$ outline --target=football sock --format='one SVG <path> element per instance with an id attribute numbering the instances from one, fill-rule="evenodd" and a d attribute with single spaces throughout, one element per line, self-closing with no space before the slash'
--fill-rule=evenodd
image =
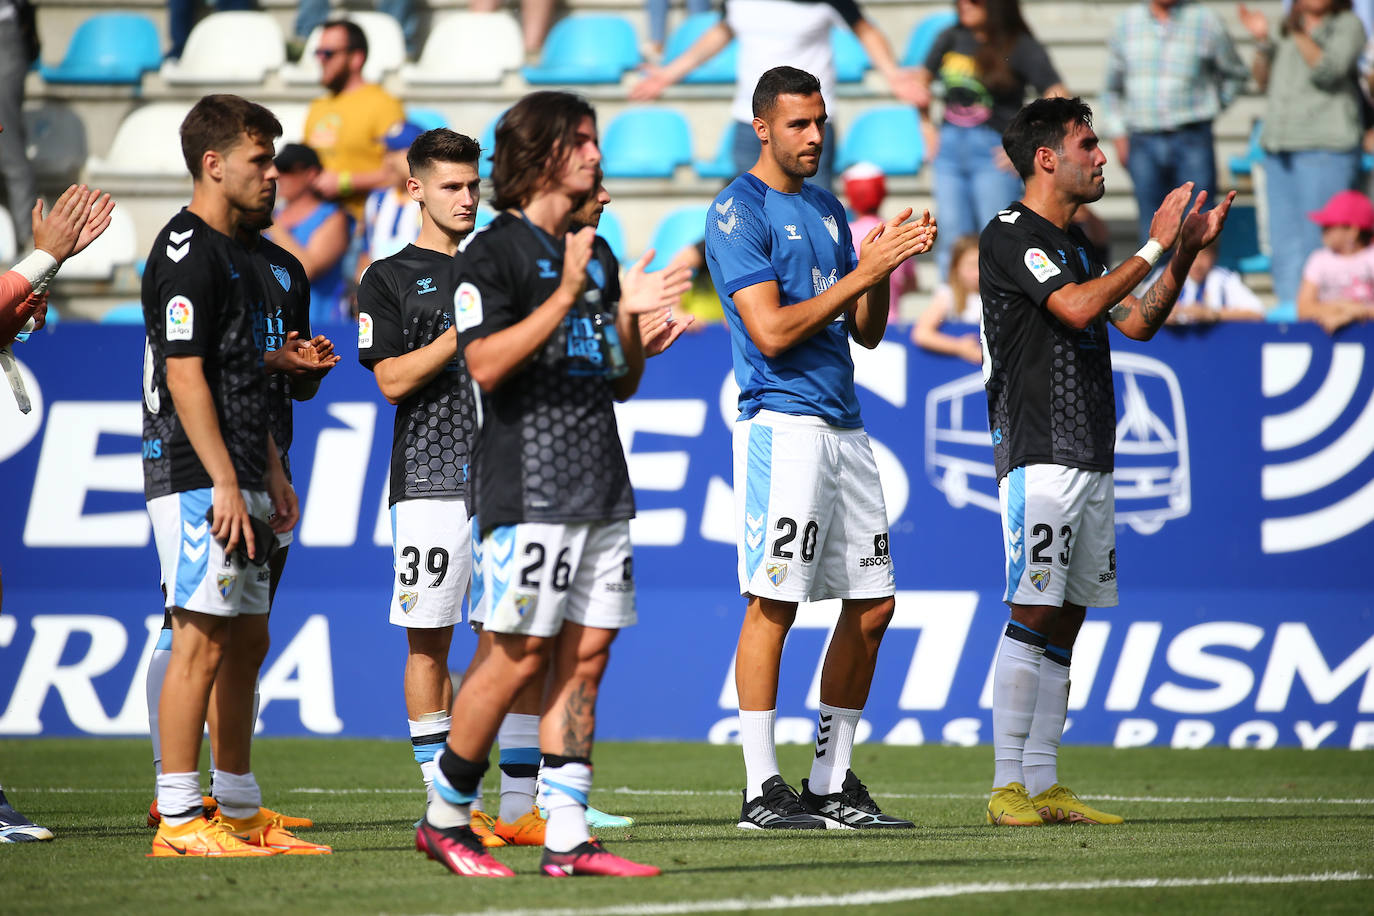
<path id="1" fill-rule="evenodd" d="M 451 723 L 451 716 L 445 710 L 423 714 L 417 719 L 408 721 L 414 757 L 419 766 L 428 799 L 433 797 L 434 774 L 436 766 L 434 761 L 447 739 Z"/>
<path id="2" fill-rule="evenodd" d="M 539 743 L 539 715 L 508 713 L 504 718 L 498 731 L 499 765 L 502 775 L 501 781 L 499 818 L 508 823 L 512 823 L 521 816 L 529 812 L 535 802 L 536 780 L 539 775 L 540 754 Z"/>
<path id="3" fill-rule="evenodd" d="M 1040 668 L 1039 688 L 1032 722 L 1023 752 L 1023 769 L 1027 791 L 1033 796 L 1050 789 L 1057 781 L 1057 756 L 1067 716 L 1070 677 L 1071 650 L 1047 645 Z"/>
<path id="4" fill-rule="evenodd" d="M 746 770 L 746 799 L 750 800 L 761 797 L 763 783 L 771 777 L 780 773 L 777 761 L 774 730 L 777 709 L 762 711 L 739 709 L 740 735 Z"/>
<path id="5" fill-rule="evenodd" d="M 220 813 L 225 817 L 236 819 L 248 818 L 256 815 L 261 805 L 261 791 L 252 772 L 244 774 L 236 774 L 212 769 L 212 783 L 214 796 L 219 805 Z"/>
<path id="6" fill-rule="evenodd" d="M 854 736 L 863 710 L 831 706 L 821 701 L 819 709 L 815 753 L 808 781 L 809 789 L 813 794 L 824 795 L 832 794 L 840 791 L 850 765 Z"/>
<path id="7" fill-rule="evenodd" d="M 484 811 L 483 800 L 483 787 L 484 779 L 479 779 L 475 792 L 474 800 L 469 804 L 472 811 Z"/>
<path id="8" fill-rule="evenodd" d="M 1013 782 L 1023 783 L 1023 754 L 1038 700 L 1041 662 L 1047 641 L 1044 636 L 1014 622 L 1009 622 L 999 645 L 993 682 L 994 787 L 1003 787 Z"/>
<path id="9" fill-rule="evenodd" d="M 432 826 L 439 828 L 450 828 L 469 825 L 470 820 L 470 807 L 476 796 L 477 788 L 488 765 L 487 760 L 473 761 L 461 757 L 445 745 L 437 756 L 433 785 L 434 790 L 427 809 L 426 818 Z"/>
<path id="10" fill-rule="evenodd" d="M 172 826 L 180 826 L 202 816 L 203 811 L 198 772 L 183 773 L 161 773 L 157 779 L 157 802 L 163 823 Z"/>
<path id="11" fill-rule="evenodd" d="M 161 747 L 159 709 L 161 692 L 167 669 L 171 657 L 172 631 L 171 627 L 164 627 L 160 633 L 158 641 L 151 655 L 147 670 L 145 691 L 148 714 L 149 730 L 152 747 L 155 776 L 161 774 Z"/>
<path id="12" fill-rule="evenodd" d="M 587 800 L 592 781 L 592 768 L 588 758 L 546 755 L 540 801 L 548 813 L 545 831 L 545 847 L 555 852 L 567 852 L 590 839 L 586 819 Z"/>

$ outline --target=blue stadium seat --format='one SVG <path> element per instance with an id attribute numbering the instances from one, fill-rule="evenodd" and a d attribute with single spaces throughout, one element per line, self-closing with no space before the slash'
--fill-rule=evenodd
<path id="1" fill-rule="evenodd" d="M 1299 320 L 1296 301 L 1287 301 L 1278 303 L 1266 313 L 1266 320 L 1273 323 L 1295 323 Z"/>
<path id="2" fill-rule="evenodd" d="M 1232 206 L 1219 245 L 1218 264 L 1246 274 L 1268 272 L 1270 268 L 1270 257 L 1260 252 L 1256 208 L 1252 206 Z"/>
<path id="3" fill-rule="evenodd" d="M 923 66 L 926 58 L 936 37 L 945 30 L 957 23 L 957 14 L 953 11 L 942 11 L 927 16 L 913 28 L 900 64 L 905 67 Z"/>
<path id="4" fill-rule="evenodd" d="M 141 302 L 128 302 L 109 308 L 101 317 L 98 323 L 105 324 L 136 325 L 144 325 L 144 315 Z"/>
<path id="5" fill-rule="evenodd" d="M 623 227 L 618 217 L 611 210 L 603 210 L 597 230 L 599 235 L 605 239 L 616 258 L 624 264 L 627 256 L 627 252 Z"/>
<path id="6" fill-rule="evenodd" d="M 490 178 L 492 170 L 491 154 L 495 144 L 495 128 L 502 115 L 498 115 L 486 125 L 478 139 L 479 144 L 482 150 L 479 160 L 479 175 L 483 178 Z"/>
<path id="7" fill-rule="evenodd" d="M 704 237 L 708 205 L 687 205 L 672 210 L 660 220 L 655 229 L 649 247 L 655 248 L 655 256 L 646 268 L 651 271 L 664 268 L 675 254 L 683 248 L 701 241 Z"/>
<path id="8" fill-rule="evenodd" d="M 691 163 L 691 138 L 687 121 L 681 113 L 671 108 L 630 108 L 616 117 L 607 125 L 600 139 L 605 176 L 615 178 L 671 178 L 677 166 Z"/>
<path id="9" fill-rule="evenodd" d="M 908 106 L 895 105 L 875 108 L 863 113 L 850 125 L 840 142 L 835 168 L 838 173 L 860 161 L 873 162 L 889 175 L 915 175 L 920 171 L 924 157 L 924 143 L 916 110 Z"/>
<path id="10" fill-rule="evenodd" d="M 40 71 L 45 81 L 52 83 L 76 83 L 139 84 L 144 72 L 158 69 L 162 62 L 161 44 L 156 25 L 145 15 L 118 12 L 96 14 L 80 24 L 68 45 L 63 61 L 56 67 L 43 66 Z"/>
<path id="11" fill-rule="evenodd" d="M 686 84 L 730 84 L 735 82 L 738 53 L 738 43 L 733 39 L 723 50 L 688 74 L 681 81 Z M 680 56 L 707 30 L 720 20 L 720 13 L 708 12 L 690 14 L 667 39 L 663 56 L 664 62 L 668 63 Z"/>
<path id="12" fill-rule="evenodd" d="M 422 128 L 426 131 L 441 128 L 445 128 L 449 126 L 447 117 L 437 110 L 429 108 L 406 106 L 406 120 Z"/>
<path id="13" fill-rule="evenodd" d="M 737 174 L 734 163 L 733 150 L 735 121 L 729 120 L 725 124 L 715 157 L 710 160 L 694 160 L 694 169 L 701 178 L 732 180 Z"/>
<path id="14" fill-rule="evenodd" d="M 1232 176 L 1250 176 L 1254 164 L 1264 157 L 1264 153 L 1260 145 L 1260 137 L 1263 125 L 1262 121 L 1257 119 L 1254 123 L 1250 134 L 1248 147 L 1244 154 L 1230 157 L 1228 164 Z"/>
<path id="15" fill-rule="evenodd" d="M 831 33 L 832 50 L 834 51 L 837 81 L 841 83 L 861 82 L 866 72 L 872 65 L 870 58 L 855 34 L 847 28 L 833 27 Z"/>
<path id="16" fill-rule="evenodd" d="M 625 72 L 639 65 L 641 61 L 636 34 L 628 21 L 616 15 L 596 14 L 577 14 L 559 21 L 551 31 L 545 43 L 539 65 L 523 68 L 526 81 L 532 84 L 545 85 L 619 83 Z"/>

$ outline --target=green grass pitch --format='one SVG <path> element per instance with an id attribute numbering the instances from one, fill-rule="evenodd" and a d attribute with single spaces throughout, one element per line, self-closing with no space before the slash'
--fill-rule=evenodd
<path id="1" fill-rule="evenodd" d="M 918 822 L 916 831 L 780 834 L 736 830 L 742 769 L 738 748 L 690 744 L 604 744 L 597 747 L 594 805 L 637 818 L 635 827 L 601 834 L 612 850 L 665 868 L 662 878 L 549 880 L 537 875 L 537 849 L 497 850 L 520 877 L 503 881 L 455 877 L 414 850 L 412 822 L 422 814 L 422 792 L 407 741 L 263 739 L 255 747 L 255 765 L 268 806 L 317 820 L 308 836 L 333 845 L 334 856 L 219 861 L 145 859 L 153 832 L 143 824 L 152 789 L 146 740 L 7 740 L 0 744 L 0 775 L 15 806 L 58 835 L 53 843 L 0 845 L 0 913 L 345 913 L 654 914 L 724 912 L 1063 912 L 1370 912 L 1374 891 L 1374 755 L 1363 752 L 1066 748 L 1061 757 L 1064 782 L 1129 821 L 1122 827 L 991 828 L 982 809 L 992 762 L 989 748 L 858 746 L 854 765 L 884 808 Z M 780 748 L 784 775 L 796 786 L 807 772 L 809 747 Z M 494 766 L 486 791 L 493 807 L 498 780 Z"/>

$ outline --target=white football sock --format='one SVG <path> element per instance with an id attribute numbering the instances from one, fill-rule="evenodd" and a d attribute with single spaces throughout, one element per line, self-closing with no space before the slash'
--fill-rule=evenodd
<path id="1" fill-rule="evenodd" d="M 863 710 L 831 706 L 821 701 L 819 709 L 815 753 L 808 781 L 809 792 L 818 795 L 829 795 L 840 791 L 850 765 L 854 736 Z"/>
<path id="2" fill-rule="evenodd" d="M 426 812 L 426 820 L 434 827 L 444 829 L 470 825 L 471 798 L 457 792 L 444 774 L 440 760 L 446 752 L 441 744 L 441 750 L 435 758 L 434 781 Z M 451 801 L 444 795 L 448 795 L 456 800 Z"/>
<path id="3" fill-rule="evenodd" d="M 999 644 L 993 687 L 994 788 L 1001 788 L 1013 782 L 1023 783 L 1023 753 L 1034 715 L 1039 691 L 1040 670 L 1044 648 L 1004 634 Z M 1040 638 L 1029 630 L 1012 624 L 1009 628 L 1028 638 Z"/>
<path id="4" fill-rule="evenodd" d="M 739 709 L 740 737 L 746 770 L 746 799 L 751 800 L 761 797 L 763 783 L 773 776 L 780 774 L 776 756 L 775 733 L 776 709 L 761 711 Z"/>
<path id="5" fill-rule="evenodd" d="M 507 713 L 498 729 L 499 765 L 502 772 L 500 794 L 499 818 L 507 823 L 512 823 L 535 806 L 536 782 L 540 773 L 539 725 L 540 717 L 535 715 Z"/>
<path id="6" fill-rule="evenodd" d="M 408 721 L 408 727 L 411 738 L 414 758 L 419 766 L 426 791 L 427 800 L 432 799 L 434 794 L 433 784 L 436 767 L 435 758 L 447 739 L 451 724 L 451 716 L 445 710 L 423 714 L 417 719 Z"/>
<path id="7" fill-rule="evenodd" d="M 171 655 L 172 629 L 164 628 L 159 635 L 159 639 L 151 655 L 146 675 L 145 692 L 148 713 L 149 731 L 152 747 L 155 776 L 161 774 L 161 748 L 159 711 L 162 688 Z"/>
<path id="8" fill-rule="evenodd" d="M 585 762 L 568 762 L 558 766 L 545 768 L 539 802 L 548 811 L 545 832 L 545 848 L 555 852 L 567 852 L 590 839 L 585 817 L 587 800 L 592 782 L 592 767 Z"/>
<path id="9" fill-rule="evenodd" d="M 203 816 L 202 797 L 200 792 L 199 773 L 194 771 L 186 773 L 161 773 L 157 779 L 157 800 L 163 823 L 173 826 L 183 825 L 198 817 Z"/>
<path id="10" fill-rule="evenodd" d="M 1045 653 L 1040 666 L 1039 689 L 1031 727 L 1025 743 L 1023 757 L 1023 771 L 1028 792 L 1032 797 L 1051 788 L 1057 781 L 1057 756 L 1067 715 L 1070 684 L 1068 655 L 1051 646 Z"/>
<path id="11" fill-rule="evenodd" d="M 244 774 L 237 774 L 215 770 L 212 773 L 212 782 L 215 800 L 219 802 L 219 809 L 222 816 L 234 819 L 244 819 L 256 815 L 261 805 L 261 791 L 252 772 Z"/>

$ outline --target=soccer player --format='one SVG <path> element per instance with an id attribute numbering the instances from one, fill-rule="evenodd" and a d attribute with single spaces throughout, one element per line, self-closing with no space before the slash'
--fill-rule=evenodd
<path id="1" fill-rule="evenodd" d="M 471 439 L 477 427 L 474 398 L 453 325 L 455 295 L 454 256 L 475 223 L 479 198 L 478 143 L 468 137 L 442 127 L 419 135 L 409 148 L 407 190 L 422 212 L 418 239 L 394 255 L 374 262 L 364 275 L 359 291 L 359 360 L 372 371 L 383 396 L 396 407 L 390 477 L 394 578 L 389 621 L 405 629 L 408 647 L 404 678 L 404 693 L 412 745 L 428 795 L 432 796 L 436 755 L 449 735 L 452 691 L 448 660 L 454 626 L 459 620 L 472 569 L 471 527 L 467 507 Z"/>
<path id="2" fill-rule="evenodd" d="M 460 262 L 453 317 L 469 372 L 480 389 L 483 421 L 475 446 L 475 511 L 481 529 L 482 581 L 491 649 L 465 676 L 453 706 L 452 729 L 438 762 L 434 797 L 417 831 L 416 846 L 458 874 L 504 878 L 514 873 L 491 856 L 471 828 L 469 811 L 501 721 L 518 693 L 550 666 L 539 732 L 545 779 L 540 801 L 548 812 L 541 870 L 550 876 L 659 874 L 659 869 L 614 856 L 589 835 L 584 811 L 592 779 L 591 757 L 598 687 L 616 631 L 636 621 L 628 520 L 634 515 L 633 497 L 612 403 L 634 394 L 644 365 L 635 314 L 666 305 L 662 273 L 645 275 L 641 258 L 621 281 L 612 262 L 593 257 L 594 229 L 569 232 L 571 212 L 594 189 L 600 156 L 594 111 L 584 98 L 548 90 L 526 96 L 503 115 L 497 126 L 492 173 L 498 217 L 470 242 Z"/>
<path id="3" fill-rule="evenodd" d="M 744 829 L 911 827 L 911 822 L 883 814 L 849 767 L 853 738 L 869 690 L 880 640 L 893 612 L 895 588 L 887 542 L 887 521 L 876 466 L 861 424 L 848 338 L 875 348 L 887 328 L 890 274 L 911 256 L 928 251 L 936 233 L 928 214 L 909 224 L 910 209 L 875 227 L 864 240 L 857 259 L 843 208 L 832 194 L 803 181 L 814 174 L 823 149 L 826 109 L 814 75 L 780 66 L 762 74 L 752 95 L 753 126 L 762 146 L 756 165 L 718 195 L 706 224 L 706 258 L 730 326 L 742 416 L 735 430 L 735 489 L 739 525 L 739 582 L 748 602 L 735 662 L 746 780 L 739 826 Z M 777 684 L 783 644 L 800 600 L 844 599 L 822 673 L 820 718 L 814 763 L 800 798 L 779 773 L 774 742 Z"/>
<path id="4" fill-rule="evenodd" d="M 1057 755 L 1066 717 L 1072 648 L 1089 606 L 1110 607 L 1117 604 L 1113 476 L 1116 411 L 1107 322 L 1132 339 L 1149 340 L 1166 320 L 1198 252 L 1216 239 L 1235 193 L 1209 212 L 1199 212 L 1206 192 L 1188 209 L 1193 184 L 1188 182 L 1168 194 L 1152 218 L 1146 246 L 1109 273 L 1073 217 L 1078 208 L 1103 197 L 1105 157 L 1092 127 L 1092 111 L 1079 98 L 1036 99 L 1020 111 L 1002 138 L 1005 151 L 1025 182 L 1025 196 L 992 219 L 980 237 L 983 364 L 1002 515 L 1010 621 L 999 644 L 993 683 L 994 783 L 986 818 L 994 825 L 1037 825 L 1047 822 L 1119 824 L 1123 818 L 1091 808 L 1058 782 Z M 1170 248 L 1174 251 L 1167 267 L 1140 299 L 1128 294 Z"/>
<path id="5" fill-rule="evenodd" d="M 777 67 L 760 76 L 752 96 L 753 125 L 762 146 L 757 163 L 720 192 L 707 216 L 706 259 L 729 323 L 740 408 L 734 443 L 740 591 L 748 600 L 735 660 L 746 783 L 739 825 L 741 829 L 911 827 L 911 822 L 883 814 L 849 766 L 854 734 L 870 687 L 880 641 L 893 612 L 895 587 L 888 546 L 887 518 L 877 470 L 860 417 L 848 340 L 873 349 L 883 338 L 889 314 L 889 276 L 902 262 L 932 247 L 936 229 L 928 214 L 908 224 L 909 208 L 868 232 L 856 256 L 844 209 L 832 193 L 808 182 L 822 155 L 826 110 L 817 78 L 797 68 Z M 821 708 L 814 762 L 800 798 L 779 774 L 774 737 L 778 675 L 784 641 L 800 601 L 842 598 L 842 606 L 823 668 L 820 689 Z"/>
<path id="6" fill-rule="evenodd" d="M 190 206 L 177 213 L 156 239 L 144 277 L 142 297 L 147 335 L 143 392 L 145 493 L 175 632 L 158 713 L 164 769 L 158 779 L 159 826 L 150 857 L 233 857 L 330 852 L 329 848 L 301 842 L 264 811 L 250 760 L 254 687 L 266 647 L 270 571 L 265 567 L 275 533 L 292 528 L 299 510 L 269 427 L 270 401 L 263 367 L 264 289 L 250 255 L 235 238 L 246 215 L 270 207 L 276 173 L 271 151 L 281 125 L 265 108 L 233 95 L 209 95 L 197 102 L 181 125 L 182 150 L 194 182 Z M 220 816 L 205 820 L 196 763 L 214 686 L 214 784 Z"/>

